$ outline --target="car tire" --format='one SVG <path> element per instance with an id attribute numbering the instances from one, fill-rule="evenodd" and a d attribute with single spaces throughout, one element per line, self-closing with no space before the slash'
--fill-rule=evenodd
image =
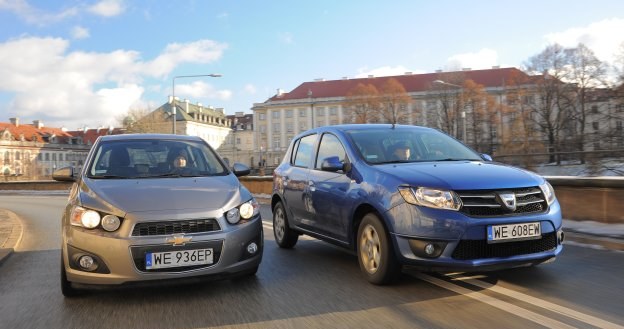
<path id="1" fill-rule="evenodd" d="M 289 227 L 287 215 L 282 202 L 278 202 L 273 209 L 273 231 L 276 242 L 280 248 L 284 248 L 289 249 L 294 247 L 298 240 L 298 234 Z"/>
<path id="2" fill-rule="evenodd" d="M 75 297 L 79 295 L 80 295 L 80 291 L 74 288 L 71 283 L 67 279 L 67 277 L 62 254 L 61 257 L 61 271 L 60 276 L 61 290 L 62 294 L 66 297 Z"/>
<path id="3" fill-rule="evenodd" d="M 385 228 L 378 216 L 370 212 L 364 216 L 359 226 L 357 236 L 357 252 L 360 268 L 367 280 L 371 283 L 378 285 L 388 284 L 397 280 L 401 274 L 402 266 L 398 261 L 394 252 L 393 247 Z"/>

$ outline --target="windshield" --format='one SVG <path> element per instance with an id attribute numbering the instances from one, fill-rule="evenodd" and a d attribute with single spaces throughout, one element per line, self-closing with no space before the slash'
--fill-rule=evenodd
<path id="1" fill-rule="evenodd" d="M 98 143 L 94 156 L 88 166 L 87 176 L 96 179 L 122 179 L 135 178 L 184 177 L 223 175 L 228 174 L 228 172 L 216 155 L 205 143 L 190 141 L 164 140 L 126 140 L 124 141 L 111 141 Z"/>
<path id="2" fill-rule="evenodd" d="M 471 160 L 482 161 L 483 159 L 475 152 L 454 139 L 436 130 L 412 127 L 400 127 L 392 128 L 385 127 L 362 130 L 350 130 L 346 132 L 351 138 L 364 161 L 374 164 L 432 161 L 448 161 Z"/>

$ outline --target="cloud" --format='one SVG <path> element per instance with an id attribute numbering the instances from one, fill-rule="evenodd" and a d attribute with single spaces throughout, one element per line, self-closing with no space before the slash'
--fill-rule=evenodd
<path id="1" fill-rule="evenodd" d="M 228 90 L 216 90 L 212 85 L 207 83 L 203 81 L 195 81 L 189 84 L 182 84 L 176 85 L 176 96 L 179 96 L 191 99 L 209 99 L 228 100 L 232 97 L 232 92 Z M 202 79 L 200 77 L 196 79 Z"/>
<path id="2" fill-rule="evenodd" d="M 82 39 L 90 37 L 90 34 L 88 29 L 80 26 L 76 26 L 72 28 L 71 33 L 73 39 Z"/>
<path id="3" fill-rule="evenodd" d="M 293 44 L 294 42 L 294 38 L 291 32 L 284 32 L 279 34 L 279 39 L 282 43 L 287 44 Z"/>
<path id="4" fill-rule="evenodd" d="M 95 15 L 106 17 L 110 17 L 117 16 L 121 14 L 125 11 L 125 7 L 121 0 L 102 0 L 92 6 L 88 7 L 87 11 Z"/>
<path id="5" fill-rule="evenodd" d="M 454 70 L 461 70 L 462 68 L 481 69 L 485 69 L 490 68 L 497 65 L 498 59 L 498 55 L 496 51 L 488 48 L 484 48 L 475 53 L 467 53 L 459 54 L 449 57 L 446 65 L 445 70 L 449 71 Z"/>
<path id="6" fill-rule="evenodd" d="M 371 75 L 376 77 L 383 76 L 391 76 L 402 75 L 407 72 L 411 72 L 413 74 L 425 73 L 421 70 L 412 70 L 400 65 L 393 67 L 389 66 L 385 66 L 373 69 L 363 68 L 358 69 L 358 73 L 356 74 L 355 78 L 365 78 Z"/>
<path id="7" fill-rule="evenodd" d="M 214 62 L 220 59 L 225 49 L 227 49 L 227 45 L 210 40 L 201 40 L 184 44 L 174 43 L 167 46 L 164 52 L 152 61 L 146 64 L 144 70 L 153 76 L 158 77 L 162 77 L 166 75 L 177 65 L 181 63 L 199 63 L 204 64 Z"/>
<path id="8" fill-rule="evenodd" d="M 550 44 L 557 43 L 565 47 L 576 47 L 579 43 L 583 43 L 592 50 L 599 59 L 611 63 L 615 61 L 619 46 L 624 42 L 624 33 L 620 33 L 624 30 L 624 19 L 616 18 L 604 20 L 587 25 L 589 26 L 571 28 L 562 32 L 548 34 L 543 38 Z"/>
<path id="9" fill-rule="evenodd" d="M 251 95 L 255 95 L 257 92 L 257 88 L 252 84 L 248 84 L 244 86 L 244 92 Z"/>
<path id="10" fill-rule="evenodd" d="M 79 11 L 79 7 L 71 7 L 63 10 L 57 13 L 53 13 L 45 12 L 37 8 L 32 6 L 26 0 L 0 0 L 0 11 L 8 11 L 13 13 L 25 21 L 29 24 L 42 26 L 58 22 L 70 17 L 78 15 Z"/>
<path id="11" fill-rule="evenodd" d="M 151 61 L 143 61 L 139 52 L 132 50 L 119 50 L 101 53 L 95 52 L 70 51 L 70 43 L 67 39 L 57 38 L 24 37 L 0 44 L 0 91 L 14 96 L 3 114 L 7 117 L 16 116 L 24 118 L 43 119 L 50 121 L 47 125 L 65 126 L 74 129 L 86 123 L 91 126 L 102 124 L 118 124 L 113 118 L 127 112 L 129 108 L 140 102 L 145 91 L 144 80 L 150 77 L 165 77 L 181 63 L 208 63 L 221 57 L 223 46 L 210 40 L 201 40 L 186 44 L 175 44 L 166 47 L 161 54 Z M 201 81 L 194 92 L 200 97 L 223 100 L 230 99 L 232 92 L 225 90 L 217 90 Z M 153 69 L 164 63 L 167 67 L 159 67 L 156 73 Z M 147 88 L 154 89 L 149 84 Z"/>

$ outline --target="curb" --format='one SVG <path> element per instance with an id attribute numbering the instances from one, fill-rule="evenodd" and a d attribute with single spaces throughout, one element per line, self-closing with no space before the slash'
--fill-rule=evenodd
<path id="1" fill-rule="evenodd" d="M 564 243 L 569 241 L 580 244 L 587 245 L 592 245 L 599 246 L 605 249 L 609 250 L 620 251 L 624 251 L 624 240 L 615 238 L 608 237 L 598 236 L 591 234 L 574 231 L 568 231 L 564 230 L 565 236 Z"/>
<path id="2" fill-rule="evenodd" d="M 23 231 L 23 228 L 19 217 L 11 211 L 0 209 L 0 265 L 10 256 L 21 239 Z"/>

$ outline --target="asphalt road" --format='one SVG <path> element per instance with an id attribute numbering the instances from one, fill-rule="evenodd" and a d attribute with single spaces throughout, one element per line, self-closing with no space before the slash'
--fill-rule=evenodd
<path id="1" fill-rule="evenodd" d="M 304 236 L 293 250 L 279 250 L 273 241 L 269 209 L 263 205 L 262 213 L 265 220 L 265 248 L 263 262 L 256 277 L 237 281 L 216 281 L 174 286 L 96 291 L 76 299 L 64 299 L 60 292 L 59 285 L 60 230 L 59 217 L 67 196 L 4 196 L 0 197 L 0 208 L 9 209 L 21 217 L 24 225 L 24 235 L 15 253 L 0 266 L 0 328 L 198 328 L 213 327 L 236 328 L 576 328 L 624 328 L 624 253 L 569 245 L 556 262 L 538 267 L 469 275 L 446 275 L 422 273 L 407 268 L 399 284 L 383 287 L 369 285 L 360 275 L 356 257 L 349 252 Z"/>

